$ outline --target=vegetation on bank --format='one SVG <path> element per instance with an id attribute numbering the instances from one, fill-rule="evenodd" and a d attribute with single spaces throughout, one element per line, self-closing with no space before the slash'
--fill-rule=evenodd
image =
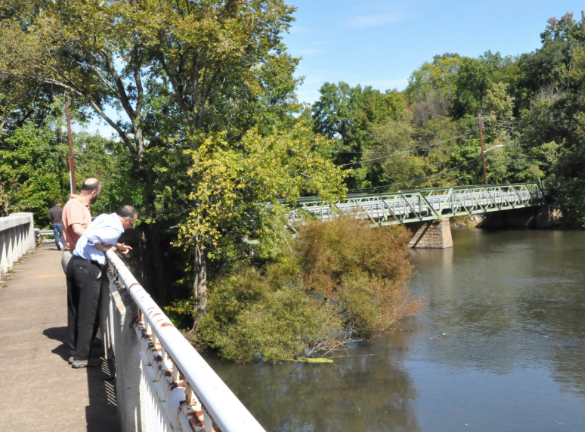
<path id="1" fill-rule="evenodd" d="M 575 19 L 572 13 L 549 21 L 541 35 L 542 45 L 536 51 L 509 58 L 489 51 L 475 59 L 448 53 L 436 56 L 413 72 L 405 91 L 325 83 L 319 100 L 310 106 L 300 104 L 295 95 L 301 80 L 294 75 L 299 61 L 288 53 L 282 37 L 293 25 L 295 8 L 280 0 L 235 3 L 223 0 L 185 1 L 30 1 L 5 0 L 0 6 L 0 215 L 31 210 L 41 227 L 54 200 L 68 198 L 67 141 L 64 132 L 63 93 L 68 91 L 74 120 L 100 119 L 116 131 L 111 139 L 83 133 L 74 133 L 78 184 L 89 175 L 101 179 L 104 192 L 94 206 L 94 214 L 110 210 L 121 204 L 132 203 L 139 209 L 141 234 L 156 266 L 173 262 L 175 280 L 163 280 L 161 268 L 149 268 L 158 285 L 171 287 L 161 298 L 180 301 L 168 310 L 177 319 L 187 318 L 198 343 L 219 349 L 226 356 L 241 362 L 260 355 L 271 360 L 300 357 L 346 343 L 353 337 L 369 339 L 422 306 L 405 292 L 408 269 L 401 229 L 364 230 L 348 219 L 327 226 L 307 221 L 297 238 L 291 240 L 285 212 L 300 196 L 317 195 L 325 202 L 334 202 L 349 192 L 380 192 L 410 188 L 481 183 L 482 177 L 477 118 L 482 114 L 489 183 L 538 182 L 547 188 L 551 201 L 570 223 L 585 224 L 585 18 Z M 395 245 L 377 254 L 378 236 Z M 360 241 L 368 242 L 371 251 L 361 248 Z"/>
<path id="2" fill-rule="evenodd" d="M 245 262 L 238 263 L 211 285 L 207 314 L 200 322 L 196 341 L 201 345 L 217 349 L 224 357 L 239 362 L 260 358 L 266 361 L 280 361 L 322 355 L 344 348 L 350 342 L 363 339 L 371 339 L 395 325 L 400 319 L 415 314 L 426 305 L 424 300 L 410 297 L 407 287 L 412 268 L 407 252 L 409 236 L 407 229 L 401 226 L 384 227 L 373 229 L 364 221 L 353 216 L 340 216 L 333 222 L 308 221 L 299 228 L 298 236 L 288 238 L 286 246 L 260 265 L 259 258 L 252 256 Z M 184 303 L 179 302 L 165 309 L 173 317 L 188 326 L 192 317 L 191 309 L 183 307 Z"/>

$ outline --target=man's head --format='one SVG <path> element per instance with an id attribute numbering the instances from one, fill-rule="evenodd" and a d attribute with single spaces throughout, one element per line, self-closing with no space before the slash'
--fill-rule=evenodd
<path id="1" fill-rule="evenodd" d="M 137 218 L 137 213 L 134 207 L 129 205 L 125 205 L 117 209 L 116 213 L 120 219 L 125 230 L 132 228 Z"/>
<path id="2" fill-rule="evenodd" d="M 56 206 L 60 206 L 62 205 L 62 201 L 61 200 L 57 200 L 55 203 Z"/>
<path id="3" fill-rule="evenodd" d="M 96 178 L 89 178 L 84 181 L 81 189 L 80 196 L 87 198 L 90 204 L 93 204 L 97 199 L 101 191 L 101 186 L 99 182 Z"/>

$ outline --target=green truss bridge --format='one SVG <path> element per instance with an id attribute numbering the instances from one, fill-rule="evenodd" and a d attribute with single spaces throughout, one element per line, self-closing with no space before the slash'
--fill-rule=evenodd
<path id="1" fill-rule="evenodd" d="M 544 192 L 537 184 L 531 183 L 523 184 L 495 185 L 478 185 L 410 190 L 379 194 L 349 194 L 344 201 L 333 204 L 325 204 L 315 197 L 306 197 L 298 200 L 300 208 L 293 211 L 290 218 L 292 223 L 301 216 L 302 212 L 308 212 L 318 217 L 323 221 L 327 221 L 337 214 L 356 212 L 366 218 L 379 225 L 388 225 L 440 220 L 456 216 L 494 212 L 540 206 L 544 204 Z"/>

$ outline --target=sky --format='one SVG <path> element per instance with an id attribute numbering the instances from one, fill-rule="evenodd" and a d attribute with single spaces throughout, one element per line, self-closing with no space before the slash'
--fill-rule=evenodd
<path id="1" fill-rule="evenodd" d="M 344 81 L 352 85 L 369 85 L 380 90 L 405 88 L 411 73 L 426 61 L 432 61 L 434 54 L 454 53 L 475 58 L 488 50 L 511 56 L 533 51 L 541 46 L 540 35 L 551 17 L 559 18 L 567 12 L 573 12 L 579 20 L 585 3 L 573 0 L 491 0 L 487 1 L 465 0 L 392 0 L 380 1 L 358 0 L 288 0 L 288 3 L 296 7 L 295 22 L 284 40 L 293 56 L 302 58 L 296 75 L 304 77 L 304 83 L 298 90 L 299 101 L 311 103 L 319 98 L 319 88 L 326 82 Z M 110 137 L 113 129 L 94 120 L 84 129 Z M 81 125 L 76 125 L 75 130 L 82 130 Z"/>
<path id="2" fill-rule="evenodd" d="M 548 18 L 561 16 L 572 11 L 578 19 L 585 8 L 585 2 L 572 0 L 492 0 L 486 1 L 464 0 L 388 0 L 384 1 L 316 0 L 290 0 L 289 3 L 297 7 L 296 20 L 285 40 L 291 54 L 302 58 L 297 74 L 306 78 L 298 93 L 301 101 L 311 103 L 319 98 L 319 88 L 326 82 L 344 81 L 352 85 L 370 85 L 380 90 L 406 88 L 410 74 L 426 61 L 432 61 L 434 54 L 454 53 L 475 58 L 488 50 L 511 56 L 533 51 L 541 46 L 540 33 L 545 29 Z"/>

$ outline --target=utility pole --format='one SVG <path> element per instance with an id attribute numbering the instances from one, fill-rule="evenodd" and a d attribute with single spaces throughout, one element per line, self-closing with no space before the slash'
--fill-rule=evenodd
<path id="1" fill-rule="evenodd" d="M 65 102 L 67 123 L 67 127 L 69 150 L 69 162 L 70 184 L 70 188 L 71 194 L 76 194 L 75 172 L 72 143 L 72 138 L 71 127 L 69 105 L 69 100 L 67 91 L 65 91 Z"/>
<path id="2" fill-rule="evenodd" d="M 483 170 L 483 178 L 484 184 L 487 184 L 487 177 L 485 159 L 484 143 L 483 139 L 482 120 L 481 114 L 478 115 L 479 130 L 479 134 L 481 147 L 481 151 Z"/>

